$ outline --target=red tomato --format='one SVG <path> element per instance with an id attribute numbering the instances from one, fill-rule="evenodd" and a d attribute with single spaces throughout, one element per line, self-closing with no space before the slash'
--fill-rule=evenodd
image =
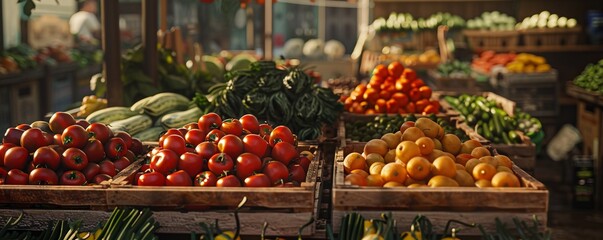
<path id="1" fill-rule="evenodd" d="M 306 156 L 300 156 L 299 158 L 295 159 L 294 163 L 301 165 L 303 168 L 305 172 L 307 172 L 311 163 L 311 160 Z"/>
<path id="2" fill-rule="evenodd" d="M 145 172 L 150 169 L 150 164 L 146 163 L 147 164 L 143 164 L 140 169 L 141 172 Z"/>
<path id="3" fill-rule="evenodd" d="M 124 157 L 128 159 L 131 162 L 135 161 L 137 159 L 135 153 L 130 150 L 129 149 Z"/>
<path id="4" fill-rule="evenodd" d="M 30 128 L 32 129 L 25 130 L 21 136 L 20 143 L 21 146 L 26 148 L 29 152 L 33 153 L 34 151 L 40 147 L 45 146 L 47 145 L 47 141 L 45 135 L 44 137 L 43 131 L 38 128 Z"/>
<path id="5" fill-rule="evenodd" d="M 134 153 L 135 157 L 137 155 L 141 155 L 145 153 L 145 150 L 142 143 L 140 139 L 136 138 L 132 138 L 132 142 L 131 147 L 127 148 L 130 150 Z"/>
<path id="6" fill-rule="evenodd" d="M 206 162 L 215 154 L 219 152 L 216 144 L 211 142 L 202 142 L 195 147 L 195 152 L 202 158 L 204 162 Z"/>
<path id="7" fill-rule="evenodd" d="M 88 138 L 88 133 L 82 126 L 78 125 L 73 125 L 68 127 L 66 127 L 61 136 L 61 144 L 67 148 L 82 148 L 87 144 Z"/>
<path id="8" fill-rule="evenodd" d="M 75 124 L 78 125 L 82 126 L 85 130 L 90 124 L 90 123 L 84 119 L 78 119 Z"/>
<path id="9" fill-rule="evenodd" d="M 397 61 L 392 61 L 388 66 L 388 71 L 389 75 L 396 79 L 400 77 L 402 74 L 404 70 L 404 69 L 403 65 L 401 63 Z"/>
<path id="10" fill-rule="evenodd" d="M 283 181 L 288 179 L 289 173 L 287 168 L 282 162 L 276 161 L 270 161 L 270 162 L 266 164 L 263 170 L 263 173 L 267 175 L 270 179 L 272 184 L 274 184 L 278 182 L 279 181 Z"/>
<path id="11" fill-rule="evenodd" d="M 114 133 L 115 137 L 117 137 L 123 139 L 125 144 L 128 149 L 130 149 L 132 144 L 132 138 L 130 134 L 126 132 L 122 131 L 117 131 Z"/>
<path id="12" fill-rule="evenodd" d="M 54 143 L 54 134 L 49 133 L 45 132 L 43 132 L 44 137 L 46 141 L 46 146 L 49 145 L 53 145 Z"/>
<path id="13" fill-rule="evenodd" d="M 18 147 L 13 147 L 7 150 L 5 154 L 4 160 L 4 164 L 5 168 L 9 170 L 12 169 L 18 169 L 23 170 L 26 166 L 28 161 L 29 153 L 27 149 L 26 148 L 17 146 Z"/>
<path id="14" fill-rule="evenodd" d="M 253 175 L 252 175 L 244 179 L 244 186 L 247 187 L 271 187 L 272 185 L 270 178 L 266 175 L 261 173 Z"/>
<path id="15" fill-rule="evenodd" d="M 105 124 L 101 123 L 91 123 L 86 129 L 86 130 L 89 134 L 90 137 L 98 140 L 102 143 L 104 144 L 108 142 L 114 135 L 113 133 Z"/>
<path id="16" fill-rule="evenodd" d="M 213 172 L 209 171 L 205 171 L 196 175 L 194 181 L 194 186 L 208 187 L 212 186 L 216 186 L 217 181 L 217 177 Z"/>
<path id="17" fill-rule="evenodd" d="M 186 142 L 194 146 L 196 146 L 201 143 L 204 142 L 207 135 L 207 133 L 199 129 L 190 129 L 185 136 L 185 138 Z"/>
<path id="18" fill-rule="evenodd" d="M 87 145 L 83 149 L 86 154 L 88 157 L 89 162 L 97 163 L 101 161 L 106 158 L 104 147 L 100 140 L 94 139 L 89 141 Z"/>
<path id="19" fill-rule="evenodd" d="M 46 168 L 37 168 L 33 170 L 32 170 L 29 175 L 29 184 L 36 185 L 54 185 L 58 184 L 59 180 L 57 174 L 53 170 Z"/>
<path id="20" fill-rule="evenodd" d="M 0 167 L 0 185 L 4 184 L 6 179 L 7 174 L 7 170 L 2 167 Z"/>
<path id="21" fill-rule="evenodd" d="M 106 174 L 101 174 L 103 173 L 99 174 L 95 176 L 94 175 L 92 182 L 96 184 L 100 184 L 104 181 L 110 180 L 112 177 Z"/>
<path id="22" fill-rule="evenodd" d="M 20 129 L 14 128 L 8 128 L 4 134 L 2 143 L 11 143 L 15 145 L 19 146 L 20 144 L 21 137 L 24 132 L 25 131 Z"/>
<path id="23" fill-rule="evenodd" d="M 99 174 L 105 174 L 110 176 L 111 177 L 115 176 L 117 174 L 117 170 L 114 163 L 110 160 L 104 160 L 99 163 L 98 163 L 100 167 Z"/>
<path id="24" fill-rule="evenodd" d="M 210 130 L 207 135 L 205 140 L 217 144 L 221 138 L 225 136 L 226 134 L 222 131 L 218 129 L 212 129 L 214 130 Z"/>
<path id="25" fill-rule="evenodd" d="M 7 184 L 21 185 L 25 185 L 28 184 L 29 178 L 28 174 L 18 169 L 11 169 L 6 173 L 6 177 L 5 182 Z"/>
<path id="26" fill-rule="evenodd" d="M 270 133 L 269 144 L 274 147 L 276 143 L 281 142 L 287 142 L 293 145 L 295 140 L 291 131 L 288 127 L 281 125 L 279 126 L 278 126 Z"/>
<path id="27" fill-rule="evenodd" d="M 96 163 L 90 162 L 82 171 L 88 181 L 92 181 L 94 177 L 100 173 L 100 165 Z"/>
<path id="28" fill-rule="evenodd" d="M 299 153 L 298 153 L 296 148 L 291 144 L 287 142 L 280 142 L 275 145 L 274 146 L 271 152 L 271 155 L 273 159 L 281 162 L 286 165 L 289 165 L 290 161 L 294 159 L 299 156 Z"/>
<path id="29" fill-rule="evenodd" d="M 87 165 L 88 163 L 88 159 L 86 154 L 81 150 L 77 148 L 68 148 L 63 152 L 62 156 L 62 164 L 66 169 L 71 170 L 76 170 L 80 171 L 84 169 Z"/>
<path id="30" fill-rule="evenodd" d="M 53 145 L 63 146 L 62 145 L 62 143 L 61 138 L 62 134 L 54 134 L 53 137 Z"/>
<path id="31" fill-rule="evenodd" d="M 9 143 L 5 143 L 1 145 L 0 146 L 0 159 L 1 159 L 0 163 L 0 167 L 3 166 L 4 166 L 4 160 L 6 151 L 11 148 L 16 146 L 15 144 Z"/>
<path id="32" fill-rule="evenodd" d="M 173 150 L 167 149 L 162 149 L 152 158 L 150 163 L 153 170 L 165 175 L 167 175 L 173 171 L 177 169 L 178 162 L 179 156 Z"/>
<path id="33" fill-rule="evenodd" d="M 118 159 L 113 162 L 117 172 L 118 172 L 124 169 L 129 166 L 131 162 L 130 161 L 127 157 L 126 158 L 125 156 Z"/>
<path id="34" fill-rule="evenodd" d="M 38 148 L 34 153 L 32 162 L 34 166 L 39 167 L 37 166 L 42 166 L 53 170 L 57 170 L 60 165 L 61 161 L 61 157 L 53 148 L 46 146 L 44 147 Z"/>
<path id="35" fill-rule="evenodd" d="M 71 114 L 63 112 L 55 112 L 51 117 L 49 121 L 49 126 L 53 133 L 61 133 L 65 130 L 64 129 L 70 126 L 75 124 L 76 122 L 74 118 Z"/>
<path id="36" fill-rule="evenodd" d="M 243 129 L 245 129 L 251 133 L 255 134 L 259 134 L 260 130 L 260 125 L 258 120 L 254 115 L 250 114 L 244 114 L 239 120 L 239 121 L 241 124 Z"/>
<path id="37" fill-rule="evenodd" d="M 193 186 L 192 181 L 190 176 L 186 171 L 182 170 L 178 170 L 178 171 L 172 173 L 166 176 L 165 186 Z"/>
<path id="38" fill-rule="evenodd" d="M 243 153 L 236 158 L 236 175 L 239 179 L 243 181 L 244 180 L 255 173 L 260 172 L 262 169 L 262 162 L 260 158 L 256 155 L 249 153 Z"/>
<path id="39" fill-rule="evenodd" d="M 421 79 L 417 79 L 415 80 L 411 83 L 411 87 L 414 88 L 419 89 L 420 87 L 425 86 L 425 84 L 423 80 Z"/>
<path id="40" fill-rule="evenodd" d="M 409 68 L 406 68 L 403 70 L 402 77 L 408 80 L 413 81 L 416 79 L 416 73 L 413 69 Z"/>
<path id="41" fill-rule="evenodd" d="M 26 130 L 30 129 L 31 127 L 30 125 L 26 124 L 20 124 L 18 125 L 14 128 L 20 129 L 25 131 Z"/>
<path id="42" fill-rule="evenodd" d="M 214 173 L 214 174 L 219 175 L 227 173 L 233 170 L 234 164 L 232 158 L 228 155 L 224 153 L 216 153 L 209 159 L 208 164 L 208 169 Z"/>
<path id="43" fill-rule="evenodd" d="M 289 181 L 291 181 L 299 183 L 304 182 L 306 179 L 306 173 L 301 165 L 297 164 L 293 164 L 295 165 L 290 166 L 288 170 L 289 170 Z"/>
<path id="44" fill-rule="evenodd" d="M 238 136 L 230 134 L 228 134 L 220 139 L 218 143 L 218 149 L 220 152 L 228 154 L 231 158 L 235 159 L 237 157 L 242 153 L 243 153 L 243 142 Z"/>
<path id="45" fill-rule="evenodd" d="M 71 170 L 63 173 L 61 177 L 60 182 L 62 185 L 83 185 L 86 183 L 86 179 L 85 175 L 81 172 L 79 171 Z"/>
<path id="46" fill-rule="evenodd" d="M 227 175 L 217 180 L 216 185 L 218 187 L 241 187 L 241 183 L 237 177 L 233 175 Z"/>
<path id="47" fill-rule="evenodd" d="M 150 173 L 145 173 L 140 176 L 137 181 L 137 185 L 140 186 L 165 186 L 166 182 L 166 177 L 164 177 L 161 173 L 157 172 L 148 172 Z"/>
<path id="48" fill-rule="evenodd" d="M 189 129 L 183 128 L 178 128 L 177 130 L 180 132 L 182 137 L 183 137 L 187 134 L 188 130 Z"/>
<path id="49" fill-rule="evenodd" d="M 264 123 L 259 125 L 259 135 L 265 139 L 266 141 L 270 141 L 269 140 L 270 135 L 273 130 L 272 126 L 266 123 Z"/>
<path id="50" fill-rule="evenodd" d="M 243 140 L 244 151 L 250 153 L 254 154 L 259 157 L 263 157 L 267 155 L 269 144 L 268 146 L 268 142 L 263 139 L 260 135 L 254 134 L 249 134 L 244 136 L 242 142 Z"/>
<path id="51" fill-rule="evenodd" d="M 208 113 L 204 115 L 199 118 L 198 123 L 198 128 L 206 132 L 208 132 L 213 129 L 217 129 L 221 127 L 222 123 L 222 119 L 221 118 L 218 114 L 214 113 Z"/>
<path id="52" fill-rule="evenodd" d="M 173 135 L 178 135 L 182 137 L 184 137 L 184 133 L 183 135 L 182 132 L 177 129 L 173 128 L 171 128 L 166 131 L 164 135 L 168 135 L 166 136 Z"/>
<path id="53" fill-rule="evenodd" d="M 107 157 L 113 159 L 118 159 L 126 154 L 128 149 L 127 149 L 125 141 L 121 138 L 116 137 L 112 137 L 104 146 L 104 150 L 106 154 Z"/>
<path id="54" fill-rule="evenodd" d="M 186 143 L 184 137 L 183 137 L 179 135 L 168 135 L 163 141 L 163 148 L 165 149 L 169 149 L 173 151 L 178 155 L 180 155 L 186 152 Z"/>
<path id="55" fill-rule="evenodd" d="M 243 127 L 241 123 L 238 119 L 234 119 L 230 118 L 232 119 L 227 119 L 223 121 L 221 126 L 220 129 L 222 131 L 226 134 L 231 134 L 237 136 L 241 136 L 243 132 Z"/>
<path id="56" fill-rule="evenodd" d="M 198 123 L 196 122 L 191 122 L 193 123 L 189 123 L 183 126 L 183 128 L 188 129 L 189 131 L 193 129 L 199 129 L 198 127 Z"/>
<path id="57" fill-rule="evenodd" d="M 195 153 L 191 153 L 187 152 L 187 153 L 182 154 L 178 163 L 178 169 L 180 170 L 184 170 L 190 176 L 195 176 L 202 171 L 203 167 L 203 158 L 199 155 Z"/>

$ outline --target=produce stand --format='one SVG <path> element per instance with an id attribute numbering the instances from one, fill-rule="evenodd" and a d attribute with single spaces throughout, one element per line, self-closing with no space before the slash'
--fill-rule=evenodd
<path id="1" fill-rule="evenodd" d="M 594 166 L 596 176 L 603 176 L 603 154 L 600 153 L 603 149 L 603 141 L 600 140 L 603 136 L 603 95 L 592 92 L 577 86 L 573 82 L 568 82 L 566 86 L 567 94 L 574 98 L 578 99 L 577 122 L 577 127 L 581 134 L 582 140 L 582 154 L 593 156 Z M 601 178 L 597 177 L 595 185 L 596 186 L 596 207 L 599 208 L 603 207 L 603 196 L 601 192 L 603 181 Z"/>
<path id="2" fill-rule="evenodd" d="M 377 217 L 384 212 L 391 212 L 398 223 L 398 226 L 409 226 L 413 218 L 419 214 L 427 216 L 438 230 L 442 231 L 447 220 L 454 219 L 466 222 L 490 223 L 493 218 L 498 217 L 504 222 L 510 223 L 513 216 L 523 220 L 529 220 L 536 216 L 546 227 L 549 193 L 545 186 L 517 166 L 513 166 L 513 172 L 521 178 L 521 188 L 487 189 L 460 187 L 444 188 L 391 188 L 359 187 L 344 183 L 344 174 L 343 161 L 345 156 L 356 149 L 361 148 L 362 143 L 357 143 L 338 149 L 335 159 L 333 188 L 332 219 L 340 219 L 345 214 L 351 211 L 356 211 L 366 216 Z M 463 235 L 476 235 L 480 233 L 476 229 L 463 229 Z M 495 231 L 495 224 L 482 225 L 488 231 Z M 334 231 L 339 230 L 340 223 L 333 221 Z"/>

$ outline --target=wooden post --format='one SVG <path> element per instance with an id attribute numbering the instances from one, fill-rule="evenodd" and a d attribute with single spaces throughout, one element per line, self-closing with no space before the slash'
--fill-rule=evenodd
<path id="1" fill-rule="evenodd" d="M 0 53 L 2 50 L 3 52 L 5 48 L 4 45 L 4 24 L 3 17 L 0 17 Z M 5 2 L 1 2 L 0 5 L 0 13 L 3 13 L 3 4 L 5 4 Z"/>
<path id="2" fill-rule="evenodd" d="M 100 10 L 101 14 L 102 48 L 104 53 L 103 70 L 103 75 L 105 79 L 107 88 L 107 92 L 106 96 L 108 101 L 108 106 L 120 106 L 123 102 L 123 85 L 121 81 L 120 58 L 121 54 L 120 49 L 119 11 L 119 5 L 118 1 L 99 1 L 101 6 Z"/>
<path id="3" fill-rule="evenodd" d="M 263 58 L 266 60 L 273 60 L 273 56 L 272 27 L 273 16 L 272 1 L 270 0 L 267 1 L 265 1 L 264 8 L 265 6 L 264 27 L 264 54 Z"/>
<path id="4" fill-rule="evenodd" d="M 157 84 L 158 74 L 158 54 L 157 50 L 158 14 L 158 0 L 142 0 L 142 40 L 144 48 L 144 54 L 145 68 L 144 70 L 147 76 L 149 76 L 155 84 Z"/>

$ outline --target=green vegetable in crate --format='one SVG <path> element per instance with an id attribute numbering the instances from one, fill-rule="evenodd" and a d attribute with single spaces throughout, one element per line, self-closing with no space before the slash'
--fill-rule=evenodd
<path id="1" fill-rule="evenodd" d="M 451 106 L 457 110 L 467 122 L 469 126 L 474 127 L 477 133 L 494 143 L 502 143 L 506 144 L 521 143 L 522 140 L 516 130 L 523 130 L 517 128 L 517 118 L 510 116 L 493 100 L 489 100 L 482 96 L 478 96 L 463 94 L 456 98 L 451 96 L 445 96 L 444 100 L 448 102 Z"/>
<path id="2" fill-rule="evenodd" d="M 439 64 L 437 68 L 437 72 L 443 77 L 458 78 L 467 78 L 471 77 L 472 69 L 471 71 L 471 66 L 469 62 L 462 62 L 457 60 L 453 60 L 451 61 Z"/>
<path id="3" fill-rule="evenodd" d="M 486 30 L 495 31 L 510 31 L 514 30 L 516 22 L 515 18 L 499 12 L 497 11 L 490 12 L 485 12 L 475 18 L 467 20 L 467 28 L 470 29 Z"/>
<path id="4" fill-rule="evenodd" d="M 439 25 L 447 26 L 451 29 L 457 29 L 465 27 L 465 21 L 462 17 L 448 13 L 439 12 L 431 15 L 427 18 L 422 18 L 414 19 L 410 13 L 398 13 L 392 12 L 387 19 L 381 18 L 376 19 L 370 26 L 378 32 L 388 32 L 411 31 L 418 31 L 432 29 L 436 29 Z"/>
<path id="5" fill-rule="evenodd" d="M 603 58 L 594 64 L 588 64 L 582 72 L 581 74 L 576 77 L 573 81 L 574 84 L 585 89 L 603 94 Z"/>
<path id="6" fill-rule="evenodd" d="M 577 27 L 577 20 L 573 18 L 569 18 L 555 14 L 551 14 L 549 11 L 543 11 L 538 14 L 535 14 L 529 17 L 524 18 L 522 22 L 516 24 L 516 29 L 520 30 L 540 28 L 573 28 Z"/>
<path id="7" fill-rule="evenodd" d="M 249 69 L 232 71 L 225 74 L 226 83 L 217 85 L 211 88 L 207 100 L 202 96 L 196 96 L 194 100 L 203 112 L 215 112 L 226 118 L 237 118 L 248 113 L 255 115 L 258 119 L 280 125 L 286 125 L 298 136 L 299 140 L 310 140 L 317 139 L 321 133 L 322 124 L 331 124 L 335 122 L 339 113 L 343 110 L 343 105 L 338 102 L 339 97 L 330 90 L 316 85 L 311 77 L 303 69 L 277 67 L 274 61 L 259 61 L 251 64 Z"/>

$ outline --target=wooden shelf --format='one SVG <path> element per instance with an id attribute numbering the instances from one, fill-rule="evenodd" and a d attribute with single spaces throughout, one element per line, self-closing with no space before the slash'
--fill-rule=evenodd
<path id="1" fill-rule="evenodd" d="M 372 0 L 377 3 L 382 2 L 416 2 L 420 3 L 433 2 L 456 2 L 460 3 L 465 2 L 512 2 L 516 0 Z"/>
<path id="2" fill-rule="evenodd" d="M 519 46 L 511 48 L 507 47 L 501 48 L 475 49 L 473 50 L 488 50 L 501 51 L 530 52 L 534 53 L 563 52 L 603 52 L 603 45 L 576 45 L 574 46 L 545 46 L 533 47 Z"/>

